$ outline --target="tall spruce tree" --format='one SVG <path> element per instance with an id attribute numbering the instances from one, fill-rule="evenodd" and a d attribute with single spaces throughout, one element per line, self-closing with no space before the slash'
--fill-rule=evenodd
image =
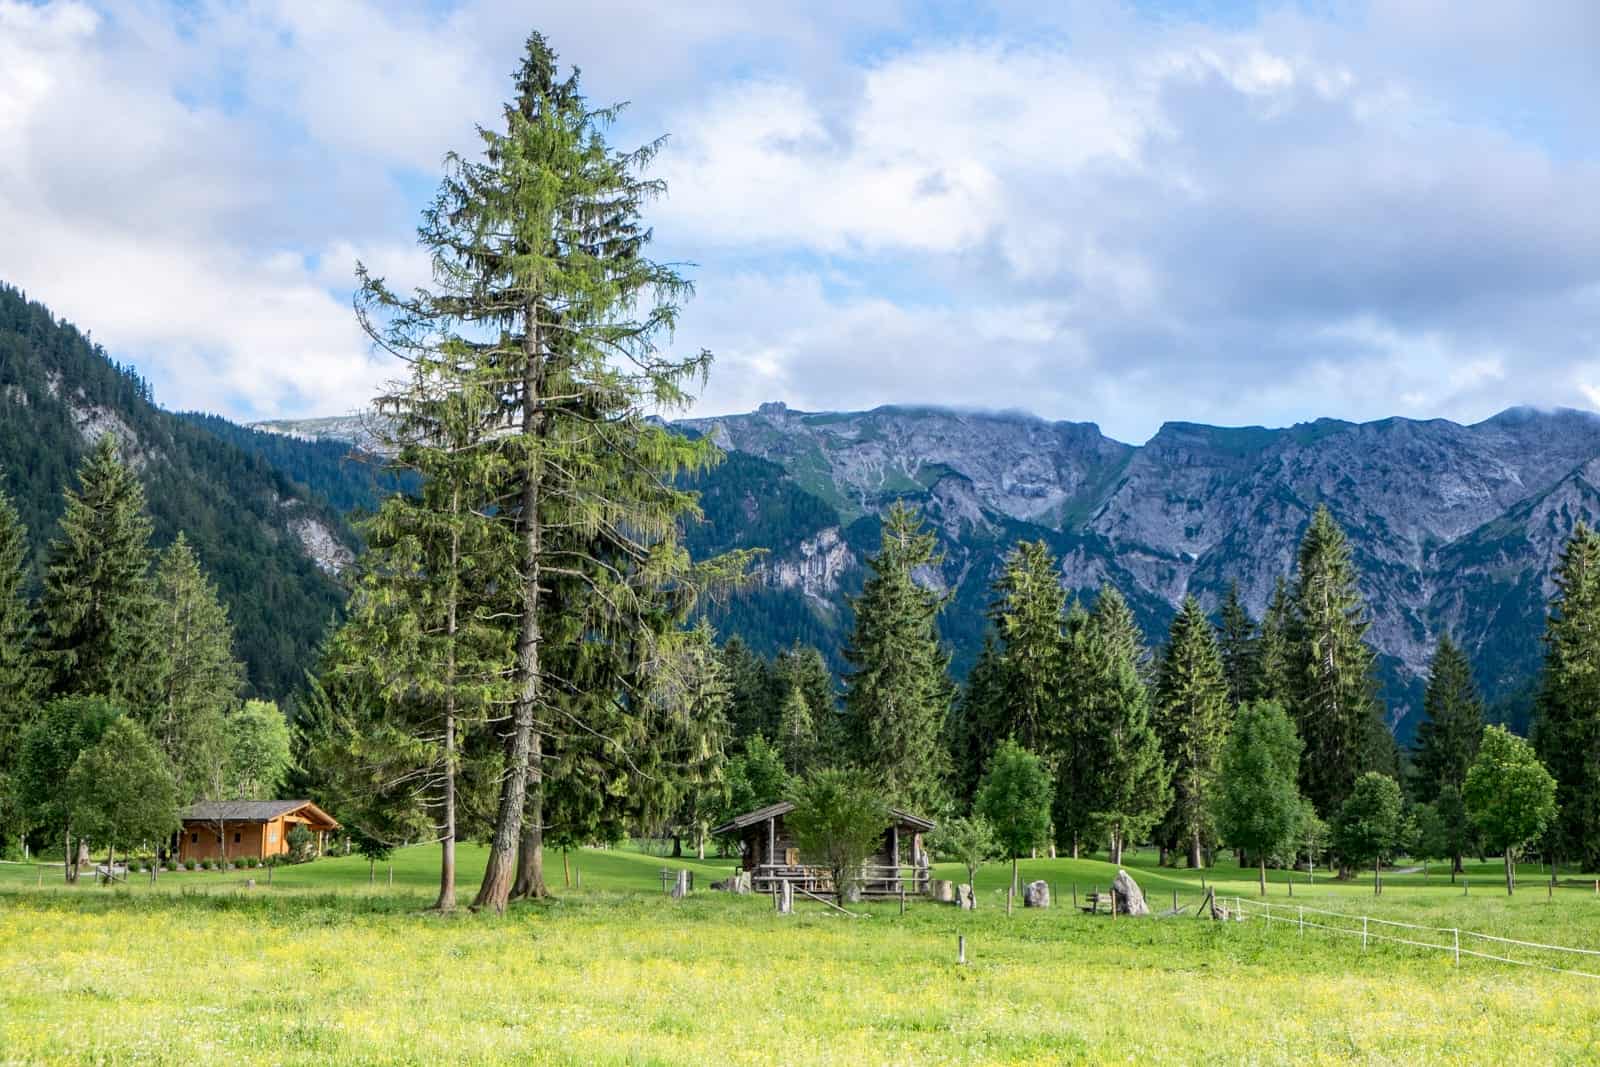
<path id="1" fill-rule="evenodd" d="M 1217 630 L 1217 642 L 1228 690 L 1228 700 L 1236 707 L 1259 698 L 1262 690 L 1261 647 L 1259 628 L 1241 599 L 1238 581 L 1230 581 L 1227 594 L 1220 609 Z"/>
<path id="2" fill-rule="evenodd" d="M 947 803 L 948 753 L 943 743 L 943 731 L 954 691 L 947 673 L 949 659 L 939 643 L 937 621 L 944 599 L 915 582 L 916 571 L 937 563 L 934 535 L 924 531 L 917 513 L 897 502 L 883 516 L 881 548 L 867 563 L 873 572 L 854 603 L 855 628 L 845 656 L 852 669 L 846 679 L 845 705 L 848 731 L 855 760 L 884 788 L 891 802 L 925 814 L 942 811 Z"/>
<path id="3" fill-rule="evenodd" d="M 992 724 L 999 738 L 1011 737 L 1053 766 L 1066 726 L 1066 710 L 1061 689 L 1063 626 L 1066 602 L 1057 561 L 1042 540 L 1017 544 L 1006 557 L 1003 572 L 993 586 L 994 600 L 987 615 L 1000 640 L 999 671 L 1002 697 L 995 709 L 1001 717 Z"/>
<path id="4" fill-rule="evenodd" d="M 1070 713 L 1070 724 L 1055 769 L 1052 815 L 1057 846 L 1068 849 L 1074 859 L 1079 858 L 1082 848 L 1099 831 L 1094 821 L 1100 753 L 1100 734 L 1092 716 L 1100 682 L 1094 630 L 1089 614 L 1075 598 L 1068 607 L 1063 628 L 1063 666 L 1062 683 Z"/>
<path id="5" fill-rule="evenodd" d="M 779 654 L 771 669 L 774 686 L 778 692 L 780 713 L 789 693 L 798 689 L 806 706 L 814 739 L 811 751 L 806 758 L 828 765 L 843 765 L 847 756 L 835 678 L 820 650 L 798 642 Z"/>
<path id="6" fill-rule="evenodd" d="M 1170 767 L 1163 759 L 1160 740 L 1150 722 L 1150 695 L 1140 668 L 1149 659 L 1127 602 L 1113 586 L 1101 588 L 1087 628 L 1088 676 L 1087 701 L 1078 718 L 1086 735 L 1083 743 L 1090 753 L 1089 774 L 1090 820 L 1108 838 L 1111 863 L 1121 863 L 1125 846 L 1136 843 L 1158 823 L 1171 804 Z"/>
<path id="7" fill-rule="evenodd" d="M 1417 728 L 1414 747 L 1414 784 L 1417 795 L 1424 802 L 1434 802 L 1444 787 L 1462 788 L 1482 737 L 1484 726 L 1483 706 L 1472 677 L 1471 666 L 1464 652 L 1446 635 L 1441 636 L 1432 659 L 1424 703 L 1424 718 Z"/>
<path id="8" fill-rule="evenodd" d="M 22 734 L 34 717 L 43 679 L 35 656 L 33 631 L 25 585 L 27 578 L 27 534 L 10 499 L 0 491 L 0 839 L 7 840 L 25 829 L 21 808 L 17 802 L 15 783 L 16 761 Z"/>
<path id="9" fill-rule="evenodd" d="M 1256 699 L 1274 702 L 1286 708 L 1292 704 L 1295 692 L 1294 677 L 1294 651 L 1292 643 L 1293 619 L 1293 603 L 1287 580 L 1279 575 L 1261 621 L 1257 642 L 1257 666 Z"/>
<path id="10" fill-rule="evenodd" d="M 730 689 L 729 719 L 733 747 L 741 750 L 746 741 L 757 736 L 772 738 L 777 730 L 776 710 L 772 696 L 774 687 L 773 672 L 769 664 L 735 633 L 723 644 L 722 655 Z"/>
<path id="11" fill-rule="evenodd" d="M 438 911 L 455 907 L 455 864 L 464 745 L 469 734 L 486 726 L 508 702 L 512 655 L 509 632 L 498 622 L 516 608 L 504 592 L 515 587 L 514 547 L 505 524 L 485 512 L 500 470 L 482 446 L 491 428 L 492 398 L 482 395 L 480 378 L 455 374 L 453 361 L 469 353 L 449 345 L 441 351 L 415 353 L 407 377 L 394 383 L 377 401 L 385 447 L 394 470 L 416 475 L 419 488 L 392 496 L 362 525 L 367 542 L 340 647 L 346 652 L 341 669 L 365 673 L 378 700 L 353 704 L 373 714 L 342 717 L 344 749 L 333 763 L 361 783 L 387 783 L 379 790 L 363 784 L 368 840 L 411 830 L 417 839 L 438 839 L 441 853 Z"/>
<path id="12" fill-rule="evenodd" d="M 619 153 L 605 139 L 619 109 L 593 107 L 582 97 L 577 74 L 561 77 L 555 52 L 537 32 L 529 37 L 501 129 L 480 129 L 481 157 L 450 154 L 438 195 L 425 213 L 419 240 L 433 258 L 433 288 L 403 299 L 364 271 L 358 300 L 387 348 L 408 357 L 448 351 L 446 390 L 488 398 L 484 422 L 499 429 L 482 448 L 499 465 L 497 494 L 484 508 L 510 525 L 515 535 L 519 625 L 506 768 L 486 869 L 474 906 L 503 911 L 511 893 L 519 849 L 538 865 L 544 820 L 536 809 L 542 792 L 543 744 L 549 730 L 571 728 L 560 700 L 578 684 L 553 672 L 583 659 L 550 654 L 548 600 L 556 583 L 569 582 L 560 616 L 582 624 L 562 631 L 562 640 L 615 641 L 642 662 L 655 658 L 636 638 L 664 632 L 663 599 L 681 608 L 694 590 L 688 558 L 679 541 L 681 522 L 696 511 L 693 495 L 678 485 L 677 475 L 710 465 L 718 454 L 710 441 L 676 435 L 649 417 L 687 404 L 687 385 L 709 367 L 708 353 L 678 360 L 659 352 L 691 287 L 673 268 L 645 256 L 651 233 L 641 219 L 644 203 L 663 192 L 663 183 L 642 176 L 661 142 Z M 600 672 L 606 678 L 639 678 L 637 671 Z"/>
<path id="13" fill-rule="evenodd" d="M 1228 685 L 1224 664 L 1212 626 L 1194 596 L 1187 596 L 1171 626 L 1168 645 L 1159 667 L 1155 692 L 1155 724 L 1166 762 L 1172 771 L 1173 804 L 1168 819 L 1174 840 L 1186 848 L 1191 869 L 1204 866 L 1203 844 L 1214 835 L 1216 775 L 1230 722 Z"/>
<path id="14" fill-rule="evenodd" d="M 143 717 L 147 735 L 168 760 L 180 805 L 194 802 L 203 790 L 207 769 L 224 757 L 225 716 L 233 707 L 244 684 L 244 666 L 233 656 L 233 629 L 226 609 L 182 533 L 159 558 L 155 579 L 157 653 L 160 658 L 160 683 L 157 697 Z"/>
<path id="15" fill-rule="evenodd" d="M 118 459 L 116 439 L 107 433 L 85 459 L 78 472 L 78 488 L 66 490 L 66 507 L 48 554 L 41 607 L 43 655 L 51 674 L 52 693 L 103 696 L 127 707 L 145 709 L 155 700 L 160 660 L 156 650 L 155 604 L 150 577 L 152 524 L 145 511 L 145 495 L 134 472 Z"/>
<path id="16" fill-rule="evenodd" d="M 1558 821 L 1564 854 L 1583 861 L 1585 871 L 1600 867 L 1600 717 L 1600 534 L 1579 522 L 1561 553 L 1552 578 L 1556 588 L 1549 604 L 1544 639 L 1545 651 L 1535 730 L 1538 753 L 1557 782 Z"/>
<path id="17" fill-rule="evenodd" d="M 786 770 L 791 776 L 800 776 L 817 765 L 818 739 L 811 709 L 801 688 L 793 684 L 784 698 L 780 710 L 779 732 L 776 741 L 783 758 Z"/>
<path id="18" fill-rule="evenodd" d="M 1365 639 L 1369 621 L 1346 536 L 1326 507 L 1318 506 L 1299 549 L 1291 632 L 1294 694 L 1293 709 L 1306 752 L 1301 764 L 1302 792 L 1325 818 L 1335 817 L 1358 777 L 1376 763 L 1373 740 L 1377 731 L 1384 729 L 1375 676 L 1375 655 Z"/>
<path id="19" fill-rule="evenodd" d="M 1000 722 L 1004 719 L 1004 674 L 1000 662 L 1000 647 L 992 631 L 985 635 L 984 643 L 947 720 L 946 744 L 951 754 L 955 798 L 960 808 L 971 803 L 1001 737 L 997 736 Z"/>

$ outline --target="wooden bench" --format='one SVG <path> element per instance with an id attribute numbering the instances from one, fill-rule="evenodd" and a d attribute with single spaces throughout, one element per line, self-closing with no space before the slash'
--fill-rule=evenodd
<path id="1" fill-rule="evenodd" d="M 1105 892 L 1090 891 L 1085 898 L 1085 903 L 1080 905 L 1080 910 L 1088 914 L 1098 914 L 1101 910 L 1103 904 L 1107 912 L 1113 912 L 1115 907 L 1115 895 L 1109 891 Z"/>

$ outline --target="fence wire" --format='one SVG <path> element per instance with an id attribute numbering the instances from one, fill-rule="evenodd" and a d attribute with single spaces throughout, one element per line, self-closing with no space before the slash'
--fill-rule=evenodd
<path id="1" fill-rule="evenodd" d="M 1496 953 L 1471 946 L 1482 943 L 1522 947 L 1536 951 L 1563 954 L 1580 959 L 1600 957 L 1600 950 L 1521 940 L 1456 928 L 1442 928 L 1364 915 L 1357 915 L 1302 905 L 1291 905 L 1234 897 L 1234 913 L 1241 921 L 1252 917 L 1262 919 L 1270 925 L 1276 923 L 1295 927 L 1300 930 L 1313 929 L 1361 939 L 1364 949 L 1369 942 L 1382 942 L 1450 953 L 1458 967 L 1463 956 L 1585 978 L 1600 980 L 1599 973 Z M 1444 942 L 1386 933 L 1373 927 L 1433 934 L 1450 939 Z M 1306 919 L 1307 914 L 1361 924 L 1360 928 Z"/>

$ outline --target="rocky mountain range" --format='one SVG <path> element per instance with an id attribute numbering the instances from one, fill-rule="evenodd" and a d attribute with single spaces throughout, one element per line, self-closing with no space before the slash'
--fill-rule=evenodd
<path id="1" fill-rule="evenodd" d="M 1025 415 L 895 406 L 854 413 L 807 413 L 774 402 L 748 414 L 681 421 L 682 431 L 709 435 L 730 454 L 728 462 L 699 482 L 708 521 L 690 539 L 699 552 L 755 546 L 768 548 L 759 587 L 713 610 L 720 626 L 770 650 L 798 639 L 820 643 L 835 659 L 849 623 L 848 597 L 861 586 L 864 559 L 876 548 L 878 511 L 893 499 L 913 501 L 939 530 L 945 559 L 923 579 L 950 594 L 943 629 L 962 671 L 982 644 L 989 587 L 1012 543 L 1043 538 L 1062 560 L 1062 583 L 1087 600 L 1107 580 L 1127 594 L 1153 642 L 1159 641 L 1177 603 L 1191 591 L 1212 609 L 1235 579 L 1253 612 L 1262 612 L 1278 577 L 1292 574 L 1297 544 L 1315 506 L 1326 504 L 1349 533 L 1370 613 L 1394 728 L 1404 738 L 1413 730 L 1428 659 L 1440 634 L 1450 632 L 1473 656 L 1480 683 L 1515 724 L 1525 723 L 1527 695 L 1537 672 L 1551 565 L 1575 522 L 1600 516 L 1600 417 L 1580 411 L 1513 409 L 1474 425 L 1397 418 L 1361 424 L 1327 419 L 1280 429 L 1169 423 L 1142 446 L 1113 441 L 1089 423 L 1051 422 Z M 362 440 L 364 419 L 352 417 L 262 425 L 309 439 Z"/>

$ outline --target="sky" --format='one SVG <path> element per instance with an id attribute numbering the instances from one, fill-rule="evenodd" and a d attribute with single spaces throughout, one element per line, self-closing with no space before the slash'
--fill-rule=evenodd
<path id="1" fill-rule="evenodd" d="M 474 126 L 496 122 L 527 32 L 544 31 L 596 103 L 630 102 L 612 137 L 621 148 L 669 136 L 653 170 L 670 192 L 649 209 L 656 258 L 685 263 L 697 289 L 671 344 L 717 357 L 693 414 L 727 414 L 773 400 L 814 411 L 899 403 L 1014 410 L 1099 425 L 1114 438 L 1141 443 L 1165 421 L 1283 425 L 1318 417 L 1481 419 L 1514 404 L 1600 409 L 1600 4 L 1587 0 L 1322 0 L 1300 4 L 992 0 L 984 5 L 866 0 L 530 3 L 526 0 L 146 2 L 0 0 L 0 279 L 27 290 L 150 379 L 162 404 L 249 420 L 353 412 L 400 369 L 366 345 L 349 304 L 356 260 L 403 286 L 428 281 L 414 230 L 448 150 L 475 151 Z"/>

